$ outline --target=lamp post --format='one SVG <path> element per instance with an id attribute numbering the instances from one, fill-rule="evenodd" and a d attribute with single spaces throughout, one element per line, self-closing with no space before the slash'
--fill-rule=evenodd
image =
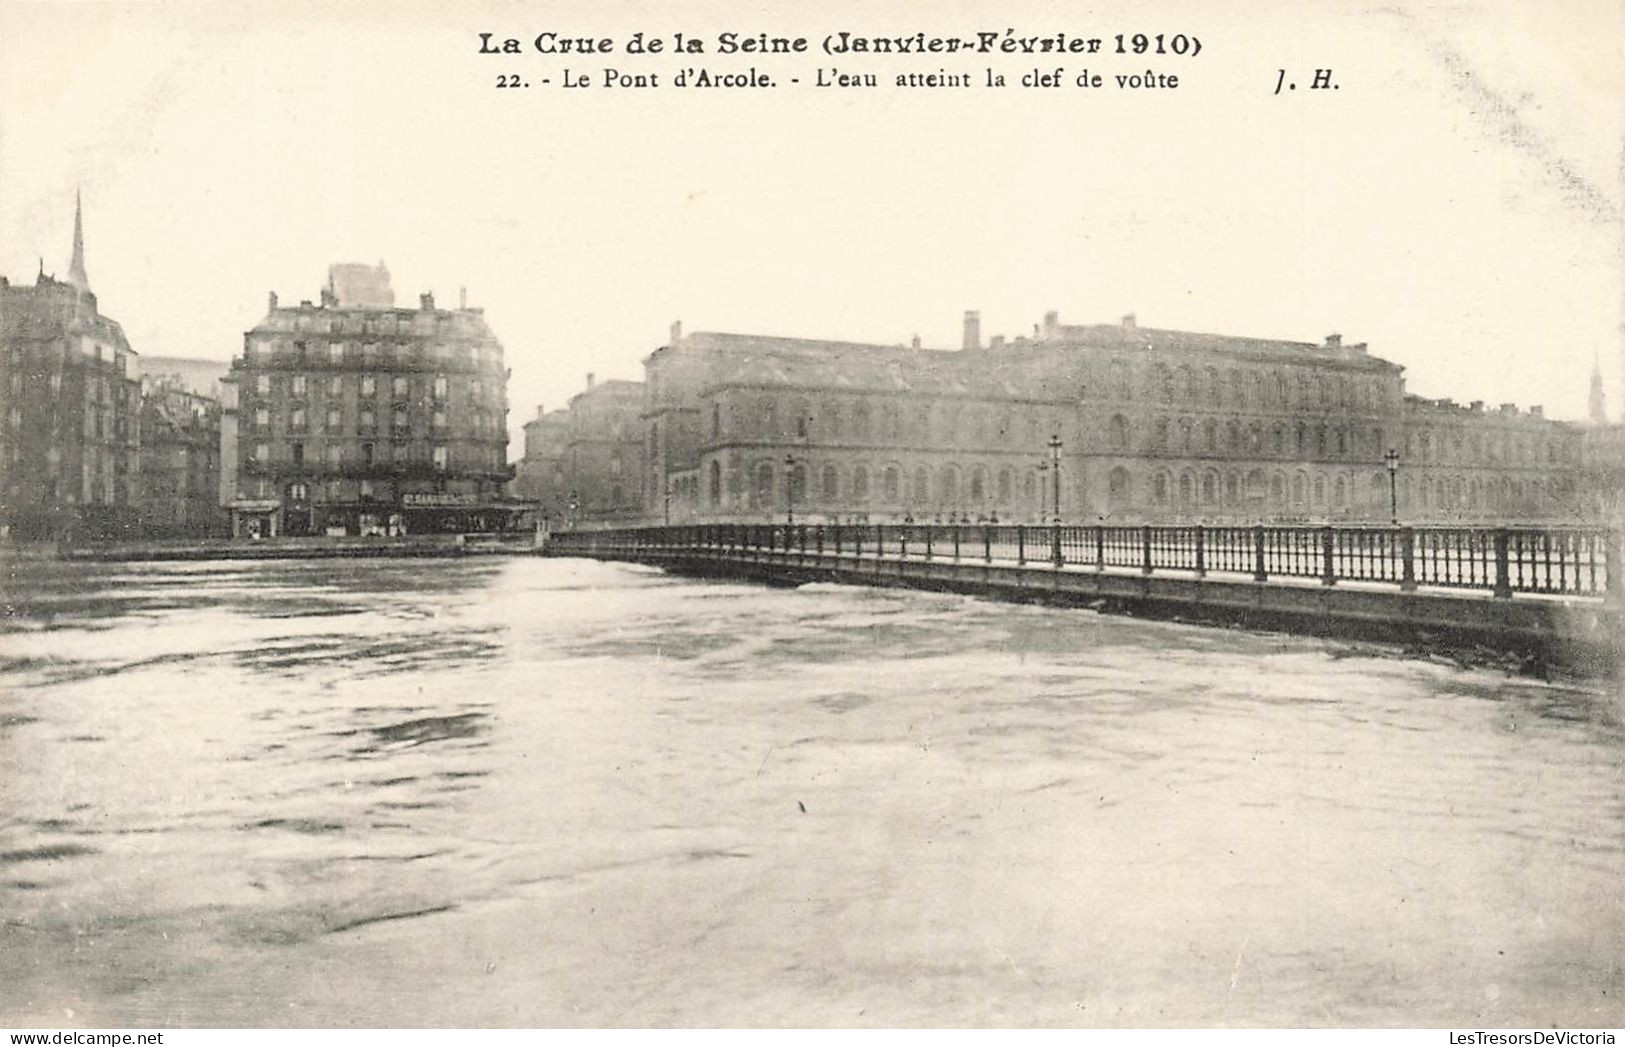
<path id="1" fill-rule="evenodd" d="M 663 496 L 663 525 L 669 526 L 670 520 L 671 479 L 669 473 L 665 478 Z"/>
<path id="2" fill-rule="evenodd" d="M 795 483 L 794 478 L 794 469 L 796 461 L 793 455 L 786 455 L 784 462 L 786 469 L 787 518 L 787 526 L 793 527 L 794 523 Z"/>
<path id="3" fill-rule="evenodd" d="M 1390 483 L 1391 524 L 1397 527 L 1397 472 L 1400 462 L 1400 456 L 1395 449 L 1390 448 L 1384 455 L 1384 463 L 1388 471 Z"/>
<path id="4" fill-rule="evenodd" d="M 1050 467 L 1048 462 L 1040 462 L 1037 467 L 1039 474 L 1039 490 L 1041 502 L 1041 507 L 1039 523 L 1042 524 L 1048 516 L 1048 494 L 1049 486 L 1047 475 Z"/>
<path id="5" fill-rule="evenodd" d="M 1048 444 L 1051 452 L 1051 465 L 1053 488 L 1052 506 L 1056 525 L 1061 522 L 1061 516 L 1059 503 L 1060 495 L 1060 452 L 1063 445 L 1058 434 L 1054 434 Z"/>

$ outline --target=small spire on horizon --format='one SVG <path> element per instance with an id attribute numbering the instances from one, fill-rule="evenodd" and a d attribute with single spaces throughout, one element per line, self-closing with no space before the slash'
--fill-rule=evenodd
<path id="1" fill-rule="evenodd" d="M 85 264 L 82 219 L 82 195 L 80 190 L 76 187 L 76 199 L 73 247 L 69 273 L 69 282 L 82 292 L 90 291 Z"/>

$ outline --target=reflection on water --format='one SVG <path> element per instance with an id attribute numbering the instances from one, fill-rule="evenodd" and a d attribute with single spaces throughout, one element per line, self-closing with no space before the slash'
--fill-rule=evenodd
<path id="1" fill-rule="evenodd" d="M 16 566 L 4 583 L 0 661 L 0 1023 L 151 1025 L 1237 1024 L 1616 1025 L 1625 1019 L 1625 759 L 1617 697 L 1392 657 L 1371 648 L 910 592 L 809 585 L 792 591 L 675 579 L 645 568 L 574 561 L 492 560 Z"/>

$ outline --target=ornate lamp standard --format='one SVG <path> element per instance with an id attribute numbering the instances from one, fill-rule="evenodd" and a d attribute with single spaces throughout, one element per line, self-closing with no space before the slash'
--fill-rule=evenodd
<path id="1" fill-rule="evenodd" d="M 1384 455 L 1384 463 L 1388 471 L 1390 483 L 1391 517 L 1391 524 L 1397 527 L 1397 473 L 1400 462 L 1400 457 L 1397 451 L 1391 448 Z"/>
<path id="2" fill-rule="evenodd" d="M 1063 445 L 1058 434 L 1054 434 L 1048 444 L 1051 452 L 1051 465 L 1053 488 L 1052 506 L 1054 513 L 1054 523 L 1061 524 L 1061 516 L 1059 504 L 1060 494 L 1060 452 Z"/>
<path id="3" fill-rule="evenodd" d="M 786 472 L 787 518 L 787 526 L 793 527 L 794 523 L 795 483 L 795 468 L 796 460 L 793 455 L 786 455 L 784 461 Z"/>
<path id="4" fill-rule="evenodd" d="M 1041 502 L 1041 507 L 1039 523 L 1042 524 L 1048 516 L 1048 493 L 1049 485 L 1047 477 L 1050 467 L 1049 463 L 1041 461 L 1036 468 L 1039 473 L 1039 490 Z"/>

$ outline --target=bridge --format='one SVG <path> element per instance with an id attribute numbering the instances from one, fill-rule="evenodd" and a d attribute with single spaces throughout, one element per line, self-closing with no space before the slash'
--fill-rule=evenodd
<path id="1" fill-rule="evenodd" d="M 1589 671 L 1617 672 L 1625 636 L 1625 565 L 1619 533 L 1605 528 L 1015 525 L 1001 524 L 714 524 L 563 531 L 547 536 L 544 554 L 651 563 L 686 573 L 791 584 L 819 581 L 926 588 L 1227 624 L 1482 649 L 1532 665 L 1561 663 Z"/>

